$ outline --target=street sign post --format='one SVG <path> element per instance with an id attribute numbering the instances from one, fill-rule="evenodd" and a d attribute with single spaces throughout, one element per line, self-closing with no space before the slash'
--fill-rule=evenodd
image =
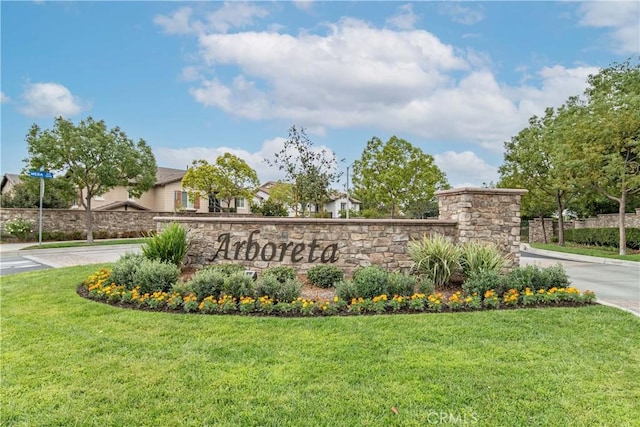
<path id="1" fill-rule="evenodd" d="M 53 173 L 47 171 L 41 170 L 29 170 L 29 176 L 34 177 L 40 178 L 40 194 L 39 217 L 39 245 L 42 246 L 42 209 L 43 205 L 44 185 L 44 179 L 48 179 L 53 178 Z"/>

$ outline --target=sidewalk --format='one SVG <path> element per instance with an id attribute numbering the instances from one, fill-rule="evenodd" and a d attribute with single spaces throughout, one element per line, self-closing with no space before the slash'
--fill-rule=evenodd
<path id="1" fill-rule="evenodd" d="M 632 261 L 613 259 L 566 253 L 562 252 L 545 250 L 533 248 L 528 243 L 520 243 L 520 251 L 537 255 L 541 255 L 565 260 L 591 263 L 598 264 L 632 266 L 639 266 L 640 263 Z"/>
<path id="2" fill-rule="evenodd" d="M 38 246 L 38 243 L 9 243 L 11 244 L 0 243 L 0 258 L 9 257 L 22 257 L 55 268 L 92 264 L 107 263 L 115 262 L 123 255 L 128 252 L 140 253 L 142 244 L 138 243 L 134 244 L 102 245 L 44 249 L 46 248 L 26 249 L 24 248 Z"/>

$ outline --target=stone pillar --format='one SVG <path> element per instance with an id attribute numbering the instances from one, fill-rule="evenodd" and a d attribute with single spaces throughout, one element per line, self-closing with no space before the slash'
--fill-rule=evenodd
<path id="1" fill-rule="evenodd" d="M 529 243 L 552 243 L 554 235 L 554 223 L 553 219 L 549 218 L 536 218 L 532 221 L 529 221 Z M 574 228 L 580 228 L 578 225 Z M 565 231 L 567 228 L 565 226 Z"/>
<path id="2" fill-rule="evenodd" d="M 507 257 L 509 261 L 507 268 L 511 268 L 519 265 L 520 257 L 520 214 L 521 196 L 528 191 L 521 189 L 460 188 L 448 190 L 438 191 L 436 194 L 439 200 L 439 208 L 440 220 L 453 220 L 458 222 L 458 243 L 464 243 L 474 241 L 495 243 Z"/>

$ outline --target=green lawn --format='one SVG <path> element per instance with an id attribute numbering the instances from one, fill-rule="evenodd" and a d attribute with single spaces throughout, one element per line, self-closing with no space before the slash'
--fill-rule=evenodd
<path id="1" fill-rule="evenodd" d="M 555 244 L 534 243 L 529 245 L 534 248 L 559 252 L 590 256 L 609 258 L 631 261 L 640 262 L 640 253 L 629 254 L 625 255 L 619 255 L 619 251 L 615 248 L 597 247 L 589 247 L 574 245 L 568 243 L 564 246 L 559 246 Z"/>
<path id="2" fill-rule="evenodd" d="M 185 315 L 126 310 L 80 298 L 74 293 L 78 283 L 97 269 L 96 265 L 33 272 L 1 278 L 1 424 L 21 426 L 179 426 L 227 425 L 232 426 L 420 426 L 444 422 L 480 426 L 591 425 L 637 425 L 640 418 L 640 319 L 622 311 L 600 306 L 436 314 L 297 318 Z"/>

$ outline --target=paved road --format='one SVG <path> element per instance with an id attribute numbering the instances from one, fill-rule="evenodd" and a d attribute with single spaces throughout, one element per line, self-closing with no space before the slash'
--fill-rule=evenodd
<path id="1" fill-rule="evenodd" d="M 624 265 L 606 264 L 574 260 L 567 260 L 544 255 L 534 254 L 524 251 L 521 254 L 521 265 L 534 264 L 545 267 L 560 263 L 570 277 L 572 286 L 582 290 L 590 290 L 595 292 L 598 301 L 617 306 L 633 312 L 640 316 L 640 264 Z"/>
<path id="2" fill-rule="evenodd" d="M 9 257 L 2 257 L 0 260 L 0 276 L 2 276 L 19 273 L 38 270 L 52 268 L 49 266 L 23 257 L 15 256 L 11 256 Z"/>

